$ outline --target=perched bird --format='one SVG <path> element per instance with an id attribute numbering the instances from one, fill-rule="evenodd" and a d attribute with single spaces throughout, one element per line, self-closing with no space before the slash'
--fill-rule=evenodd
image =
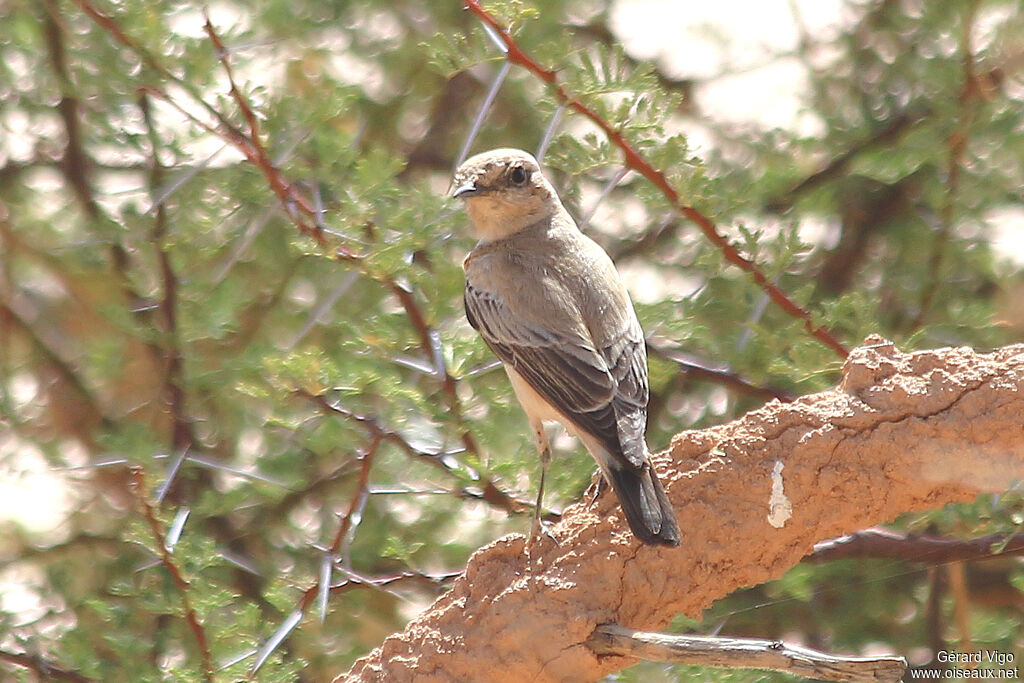
<path id="1" fill-rule="evenodd" d="M 608 254 L 579 230 L 532 155 L 516 149 L 496 149 L 470 158 L 455 172 L 453 197 L 462 198 L 479 242 L 463 262 L 466 274 L 465 307 L 468 320 L 503 363 L 517 397 L 533 429 L 542 467 L 531 541 L 540 527 L 539 519 L 550 449 L 542 421 L 559 421 L 582 441 L 615 491 L 634 535 L 647 544 L 679 545 L 680 533 L 674 511 L 652 466 L 645 439 L 649 390 L 644 336 L 626 290 Z"/>

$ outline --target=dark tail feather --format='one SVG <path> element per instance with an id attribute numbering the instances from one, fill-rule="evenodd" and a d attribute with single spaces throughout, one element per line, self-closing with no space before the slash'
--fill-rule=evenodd
<path id="1" fill-rule="evenodd" d="M 631 530 L 638 539 L 645 543 L 679 546 L 681 535 L 674 511 L 660 481 L 650 463 L 646 461 L 641 469 L 608 467 L 606 471 L 610 476 L 612 486 L 619 500 Z"/>

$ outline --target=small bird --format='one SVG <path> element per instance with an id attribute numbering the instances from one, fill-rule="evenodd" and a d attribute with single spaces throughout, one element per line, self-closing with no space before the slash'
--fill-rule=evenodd
<path id="1" fill-rule="evenodd" d="M 579 230 L 532 155 L 517 149 L 497 149 L 471 157 L 455 171 L 453 196 L 462 199 L 479 242 L 465 260 L 465 307 L 468 320 L 503 363 L 515 393 L 531 424 L 542 465 L 531 542 L 540 528 L 540 515 L 550 448 L 543 426 L 544 420 L 559 421 L 583 442 L 612 486 L 635 536 L 645 543 L 675 546 L 680 543 L 680 532 L 673 509 L 651 463 L 645 437 L 649 388 L 644 336 L 627 292 L 607 252 Z"/>

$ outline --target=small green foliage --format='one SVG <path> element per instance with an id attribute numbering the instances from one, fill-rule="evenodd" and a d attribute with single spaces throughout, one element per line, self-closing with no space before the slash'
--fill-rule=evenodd
<path id="1" fill-rule="evenodd" d="M 421 45 L 430 65 L 445 78 L 450 78 L 476 64 L 486 61 L 496 61 L 498 57 L 493 50 L 493 46 L 486 36 L 479 32 L 467 35 L 462 33 L 438 32 Z"/>

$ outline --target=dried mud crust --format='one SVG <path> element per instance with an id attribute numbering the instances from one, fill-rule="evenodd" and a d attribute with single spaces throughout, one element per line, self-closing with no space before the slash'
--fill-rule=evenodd
<path id="1" fill-rule="evenodd" d="M 839 387 L 785 404 L 774 401 L 729 424 L 704 430 L 680 432 L 654 461 L 677 512 L 684 539 L 678 548 L 642 546 L 631 537 L 612 496 L 602 495 L 594 505 L 578 504 L 568 508 L 553 532 L 559 544 L 543 538 L 528 559 L 521 535 L 506 536 L 473 553 L 461 578 L 428 609 L 337 679 L 343 681 L 591 681 L 633 663 L 630 659 L 595 656 L 583 643 L 599 623 L 613 622 L 634 628 L 657 630 L 679 612 L 695 617 L 714 600 L 740 587 L 775 579 L 809 552 L 815 542 L 893 519 L 900 513 L 971 500 L 982 491 L 1003 491 L 1014 479 L 1024 477 L 1024 345 L 1009 346 L 984 355 L 963 347 L 902 354 L 881 338 L 871 337 L 847 359 Z M 778 502 L 778 483 L 773 497 L 773 471 L 793 512 L 779 529 L 769 523 L 769 501 Z"/>

